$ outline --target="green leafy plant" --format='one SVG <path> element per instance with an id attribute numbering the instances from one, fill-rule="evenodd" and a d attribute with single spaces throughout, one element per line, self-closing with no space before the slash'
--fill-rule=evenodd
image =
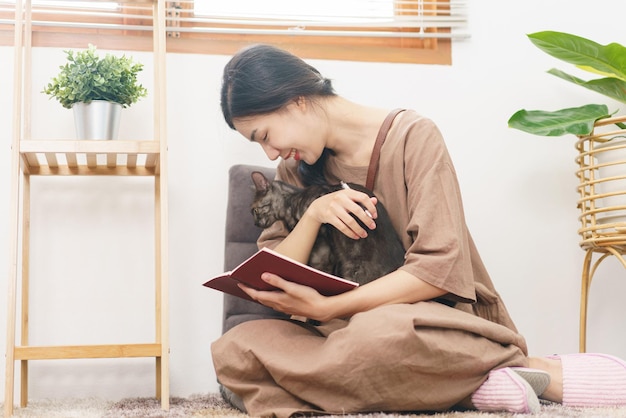
<path id="1" fill-rule="evenodd" d="M 107 53 L 103 59 L 96 54 L 96 47 L 90 44 L 88 49 L 76 52 L 71 50 L 66 50 L 67 62 L 60 67 L 60 73 L 44 88 L 43 92 L 58 100 L 62 106 L 69 109 L 74 103 L 81 102 L 89 103 L 93 100 L 103 100 L 118 103 L 125 107 L 129 106 L 147 95 L 147 89 L 137 82 L 137 74 L 143 69 L 143 65 L 125 56 L 118 57 Z"/>
<path id="2" fill-rule="evenodd" d="M 550 69 L 548 73 L 626 104 L 626 48 L 618 43 L 602 45 L 595 42 L 572 34 L 550 31 L 544 31 L 528 35 L 531 42 L 549 55 L 576 66 L 581 69 L 603 77 L 586 81 L 557 69 Z M 508 123 L 509 127 L 521 130 L 532 134 L 546 136 L 559 136 L 567 134 L 573 134 L 578 136 L 590 134 L 596 121 L 613 115 L 605 104 L 589 104 L 583 106 L 563 109 L 555 111 L 533 110 L 520 110 L 510 117 Z M 617 123 L 622 129 L 626 128 L 623 123 Z"/>

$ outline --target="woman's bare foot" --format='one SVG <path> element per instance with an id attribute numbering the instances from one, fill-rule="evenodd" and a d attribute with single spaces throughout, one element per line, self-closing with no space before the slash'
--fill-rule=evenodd
<path id="1" fill-rule="evenodd" d="M 529 359 L 529 367 L 545 371 L 549 373 L 551 380 L 545 391 L 540 396 L 540 398 L 555 402 L 562 403 L 563 397 L 563 377 L 562 368 L 560 359 L 551 359 L 543 357 L 533 357 Z"/>

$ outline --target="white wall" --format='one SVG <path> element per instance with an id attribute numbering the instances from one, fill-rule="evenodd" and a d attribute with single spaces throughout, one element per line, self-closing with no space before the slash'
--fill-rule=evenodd
<path id="1" fill-rule="evenodd" d="M 414 108 L 435 120 L 444 133 L 460 178 L 468 223 L 487 266 L 519 328 L 528 340 L 531 356 L 578 350 L 578 312 L 583 251 L 578 247 L 574 137 L 539 138 L 506 128 L 508 117 L 520 107 L 556 109 L 605 99 L 544 73 L 550 66 L 567 67 L 537 50 L 524 35 L 538 30 L 561 30 L 585 36 L 602 43 L 626 41 L 622 28 L 626 4 L 621 0 L 598 0 L 592 9 L 585 0 L 524 1 L 477 0 L 471 1 L 471 40 L 454 43 L 453 66 L 433 66 L 323 61 L 311 61 L 326 75 L 334 80 L 337 92 L 356 101 L 390 108 L 401 106 Z M 152 244 L 151 180 L 108 178 L 33 179 L 32 289 L 31 344 L 132 343 L 152 339 Z M 217 389 L 208 346 L 221 334 L 221 294 L 201 287 L 201 282 L 222 270 L 222 262 L 227 170 L 234 163 L 271 164 L 260 150 L 226 128 L 219 111 L 219 76 L 229 57 L 169 54 L 167 62 L 169 154 L 170 172 L 171 392 L 178 397 Z M 30 398 L 88 396 L 112 398 L 153 395 L 152 359 L 31 362 Z M 626 308 L 621 300 L 626 291 L 626 273 L 613 259 L 601 267 L 592 288 L 589 317 L 588 351 L 601 351 L 626 357 L 626 337 L 622 331 Z M 36 49 L 33 137 L 60 138 L 73 135 L 72 114 L 38 92 L 65 58 L 60 49 Z M 13 49 L 0 47 L 0 168 L 0 197 L 0 236 L 7 237 L 9 221 L 12 66 Z M 148 99 L 124 113 L 120 137 L 150 137 L 152 109 Z M 0 257 L 0 289 L 7 288 L 8 256 Z M 131 54 L 146 64 L 145 84 L 151 81 L 150 56 Z M 8 239 L 1 239 L 0 253 L 8 254 Z M 6 324 L 6 309 L 0 309 L 0 324 Z M 0 346 L 5 346 L 5 333 L 1 333 Z"/>

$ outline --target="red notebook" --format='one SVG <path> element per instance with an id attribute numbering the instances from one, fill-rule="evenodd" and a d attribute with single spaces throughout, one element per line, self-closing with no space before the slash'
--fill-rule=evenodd
<path id="1" fill-rule="evenodd" d="M 268 248 L 263 248 L 257 252 L 230 272 L 226 272 L 207 281 L 202 285 L 242 298 L 250 300 L 252 299 L 236 285 L 240 282 L 258 290 L 278 290 L 259 278 L 263 272 L 268 272 L 276 274 L 287 280 L 314 288 L 322 295 L 331 296 L 351 290 L 358 286 L 358 283 L 335 276 L 321 271 L 282 255 Z"/>

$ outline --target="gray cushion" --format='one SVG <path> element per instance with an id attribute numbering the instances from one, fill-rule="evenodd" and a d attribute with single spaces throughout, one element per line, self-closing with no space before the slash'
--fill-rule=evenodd
<path id="1" fill-rule="evenodd" d="M 256 242 L 262 229 L 255 226 L 250 211 L 250 205 L 254 196 L 254 187 L 251 177 L 252 171 L 260 171 L 269 179 L 273 179 L 275 175 L 275 168 L 246 165 L 233 165 L 229 171 L 229 182 L 225 236 L 225 247 L 224 270 L 230 271 L 258 250 Z M 225 294 L 224 299 L 223 322 L 222 332 L 226 332 L 237 324 L 250 320 L 265 318 L 286 318 L 286 315 L 256 303 Z"/>

